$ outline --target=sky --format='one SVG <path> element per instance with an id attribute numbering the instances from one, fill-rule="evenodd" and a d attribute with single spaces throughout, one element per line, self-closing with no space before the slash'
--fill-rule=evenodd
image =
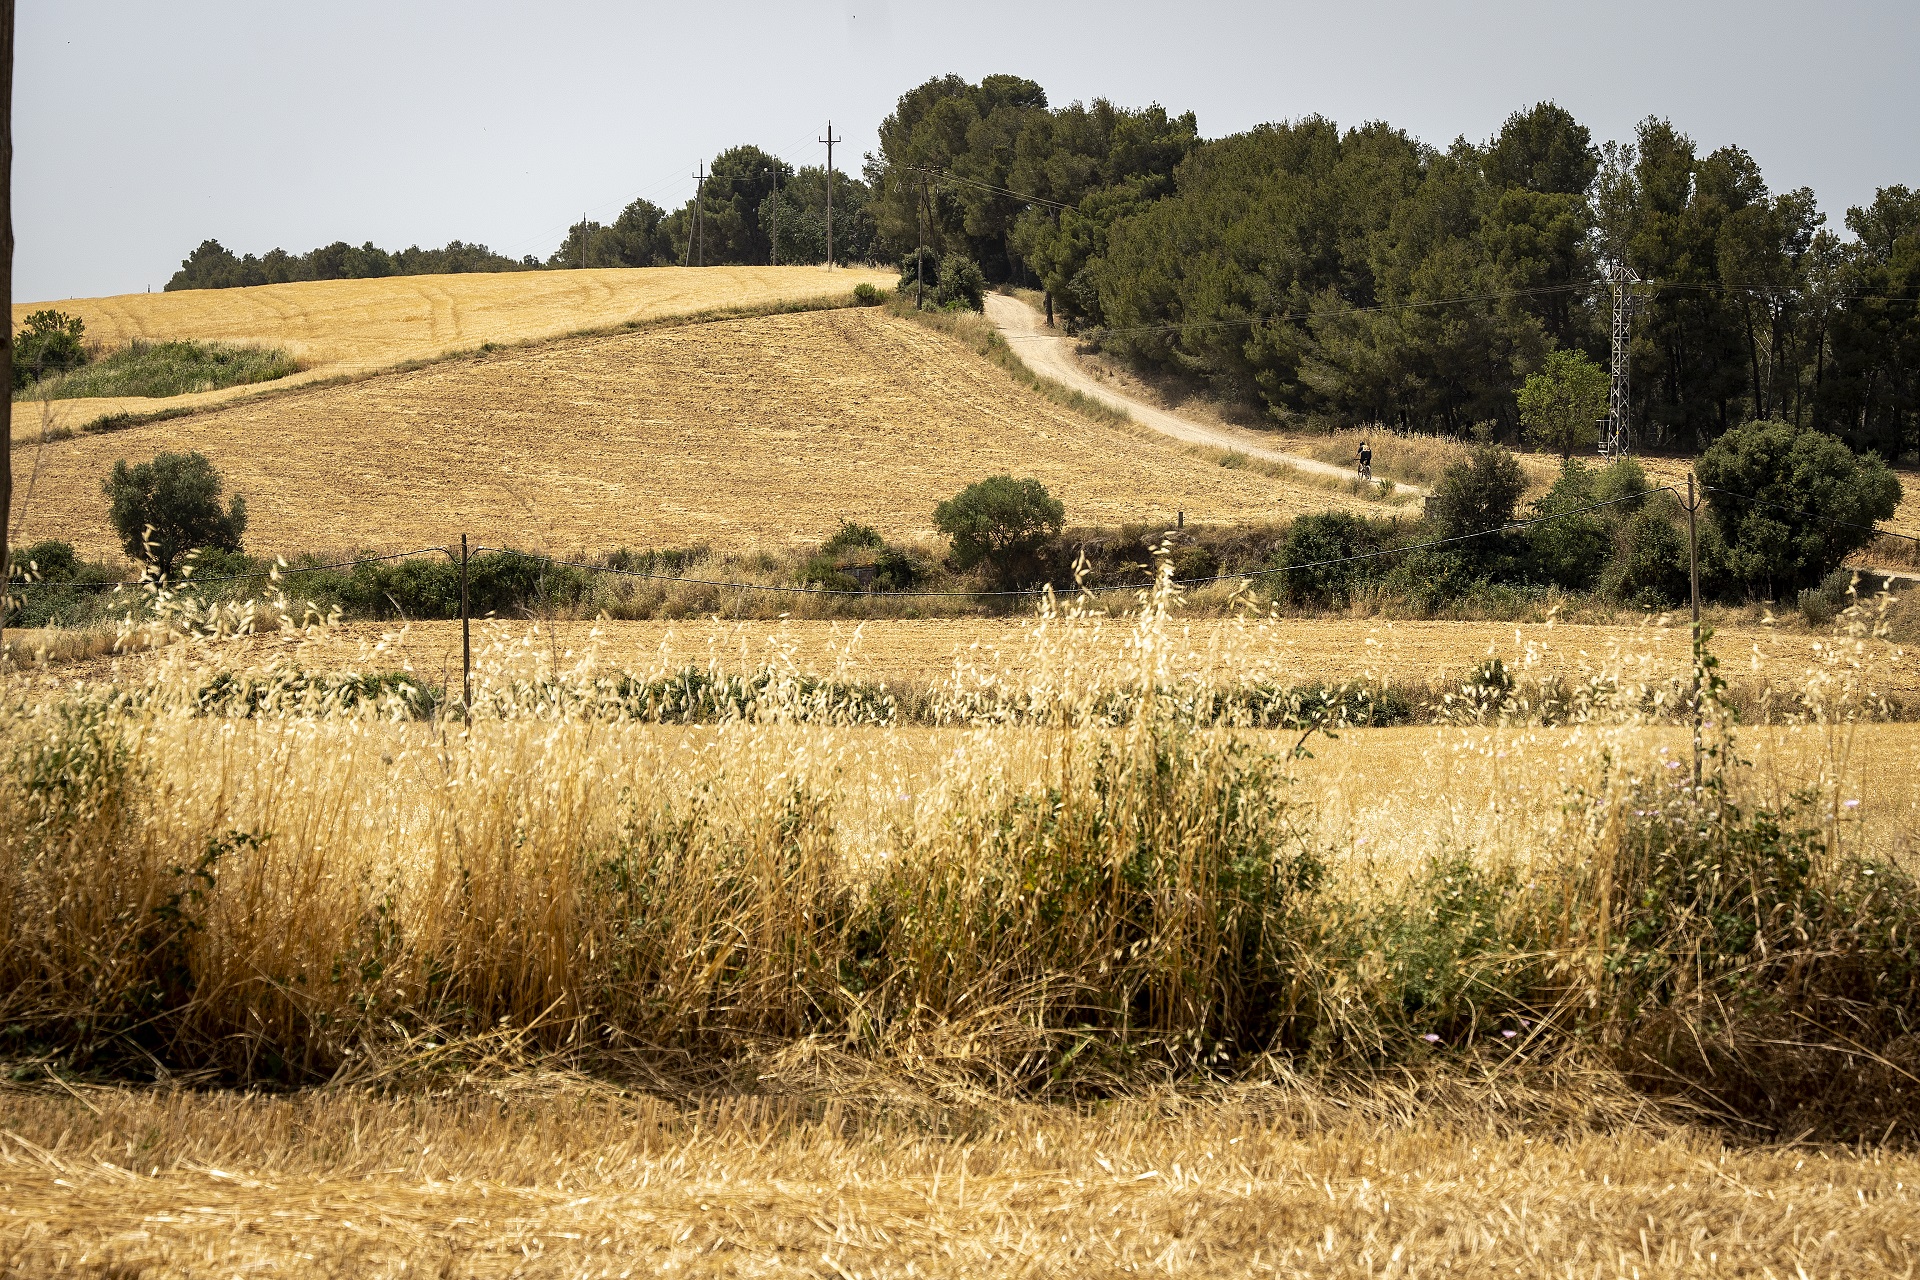
<path id="1" fill-rule="evenodd" d="M 1286 3 L 1026 0 L 934 5 L 872 0 L 652 4 L 581 0 L 281 4 L 131 0 L 20 0 L 15 44 L 14 298 L 42 300 L 159 290 L 189 251 L 209 237 L 240 253 L 370 240 L 387 249 L 475 240 L 512 256 L 550 254 L 582 213 L 607 222 L 635 195 L 670 209 L 691 196 L 695 166 L 728 146 L 751 141 L 798 165 L 823 163 L 831 118 L 837 167 L 856 169 L 901 92 L 935 75 L 1015 73 L 1041 82 L 1054 105 L 1095 98 L 1195 112 L 1205 138 L 1317 113 L 1347 125 L 1384 119 L 1435 145 L 1492 136 L 1509 113 L 1546 98 L 1561 103 L 1603 140 L 1630 138 L 1637 120 L 1664 115 L 1707 150 L 1731 142 L 1749 150 L 1776 191 L 1812 186 L 1833 224 L 1882 185 L 1920 182 L 1920 2 L 1620 0 L 1611 5 L 1505 0 Z"/>

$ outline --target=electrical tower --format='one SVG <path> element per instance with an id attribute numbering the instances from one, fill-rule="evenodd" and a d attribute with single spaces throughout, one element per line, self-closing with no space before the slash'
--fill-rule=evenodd
<path id="1" fill-rule="evenodd" d="M 827 265 L 830 270 L 834 265 L 832 209 L 833 175 L 833 146 L 844 139 L 836 139 L 833 135 L 833 128 L 829 119 L 826 136 L 820 139 L 827 147 L 826 192 L 826 229 Z"/>
<path id="2" fill-rule="evenodd" d="M 1635 288 L 1641 281 L 1637 274 L 1623 264 L 1617 264 L 1608 272 L 1614 299 L 1611 342 L 1612 359 L 1609 409 L 1600 444 L 1600 454 L 1612 460 L 1630 452 L 1633 441 L 1630 422 L 1630 352 L 1632 315 L 1639 301 Z"/>

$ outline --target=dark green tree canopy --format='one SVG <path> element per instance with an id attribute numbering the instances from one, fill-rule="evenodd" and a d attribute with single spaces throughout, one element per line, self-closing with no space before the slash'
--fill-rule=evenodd
<path id="1" fill-rule="evenodd" d="M 170 577 L 184 553 L 197 548 L 239 551 L 247 520 L 244 498 L 236 494 L 223 510 L 221 505 L 223 481 L 210 460 L 198 452 L 159 454 L 149 462 L 131 465 L 124 459 L 117 462 L 101 488 L 110 502 L 109 519 L 129 557 L 137 562 L 151 561 L 162 576 Z"/>
<path id="2" fill-rule="evenodd" d="M 389 276 L 525 270 L 541 265 L 532 256 L 517 260 L 494 253 L 484 245 L 451 241 L 442 249 L 422 249 L 417 246 L 389 253 L 368 242 L 358 247 L 340 241 L 299 255 L 277 248 L 260 257 L 236 255 L 211 238 L 196 248 L 166 284 L 165 290 L 228 288 L 317 280 L 377 278 Z"/>
<path id="3" fill-rule="evenodd" d="M 641 267 L 677 264 L 671 238 L 664 224 L 665 215 L 660 208 L 645 200 L 637 199 L 627 205 L 616 220 L 608 227 L 589 220 L 574 225 L 561 245 L 547 261 L 549 268 Z"/>
<path id="4" fill-rule="evenodd" d="M 1872 525 L 1891 516 L 1903 495 L 1899 481 L 1877 457 L 1856 455 L 1834 437 L 1779 421 L 1754 421 L 1726 433 L 1696 461 L 1695 472 L 1705 487 L 1709 513 L 1726 548 L 1727 572 L 1751 592 L 1779 599 L 1814 584 L 1873 538 Z"/>
<path id="5" fill-rule="evenodd" d="M 1515 187 L 1538 193 L 1584 196 L 1599 171 L 1600 157 L 1588 130 L 1564 109 L 1549 101 L 1511 115 L 1485 151 L 1486 178 L 1496 187 Z"/>

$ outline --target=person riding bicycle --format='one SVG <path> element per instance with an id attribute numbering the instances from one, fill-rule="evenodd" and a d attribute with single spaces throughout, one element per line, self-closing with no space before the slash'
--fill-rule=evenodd
<path id="1" fill-rule="evenodd" d="M 1364 440 L 1359 444 L 1358 457 L 1358 467 L 1360 479 L 1371 481 L 1371 466 L 1373 454 L 1369 441 Z"/>

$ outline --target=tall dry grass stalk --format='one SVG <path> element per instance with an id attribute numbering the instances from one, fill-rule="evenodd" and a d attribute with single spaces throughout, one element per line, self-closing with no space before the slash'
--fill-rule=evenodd
<path id="1" fill-rule="evenodd" d="M 1907 1114 L 1916 899 L 1898 848 L 1856 848 L 1839 781 L 1857 724 L 1871 706 L 1880 620 L 1857 608 L 1791 714 L 1828 734 L 1815 775 L 1783 798 L 1740 764 L 1710 664 L 1701 785 L 1670 744 L 1674 685 L 1633 680 L 1630 662 L 1574 687 L 1490 664 L 1445 703 L 1461 733 L 1510 733 L 1551 705 L 1559 729 L 1516 766 L 1565 780 L 1521 806 L 1493 787 L 1489 839 L 1411 849 L 1394 876 L 1355 876 L 1353 852 L 1326 839 L 1306 777 L 1310 753 L 1359 706 L 1348 690 L 1302 689 L 1216 654 L 1191 661 L 1164 557 L 1159 582 L 1126 617 L 1050 602 L 1016 687 L 965 661 L 929 696 L 933 729 L 903 727 L 887 692 L 847 679 L 853 655 L 825 680 L 780 661 L 719 697 L 716 673 L 604 671 L 590 652 L 527 669 L 527 641 L 498 636 L 483 654 L 470 719 L 443 705 L 429 719 L 408 680 L 378 680 L 380 646 L 342 675 L 322 619 L 161 598 L 154 609 L 172 641 L 139 688 L 81 687 L 9 702 L 0 884 L 0 1019 L 17 1045 L 79 1067 L 285 1081 L 364 1080 L 536 1050 L 588 1065 L 724 1074 L 780 1045 L 823 1044 L 956 1085 L 1049 1095 L 1198 1077 L 1370 1072 L 1456 1061 L 1487 1071 L 1593 1053 L 1691 1105 L 1762 1126 Z M 230 662 L 267 625 L 303 642 L 237 673 Z"/>

